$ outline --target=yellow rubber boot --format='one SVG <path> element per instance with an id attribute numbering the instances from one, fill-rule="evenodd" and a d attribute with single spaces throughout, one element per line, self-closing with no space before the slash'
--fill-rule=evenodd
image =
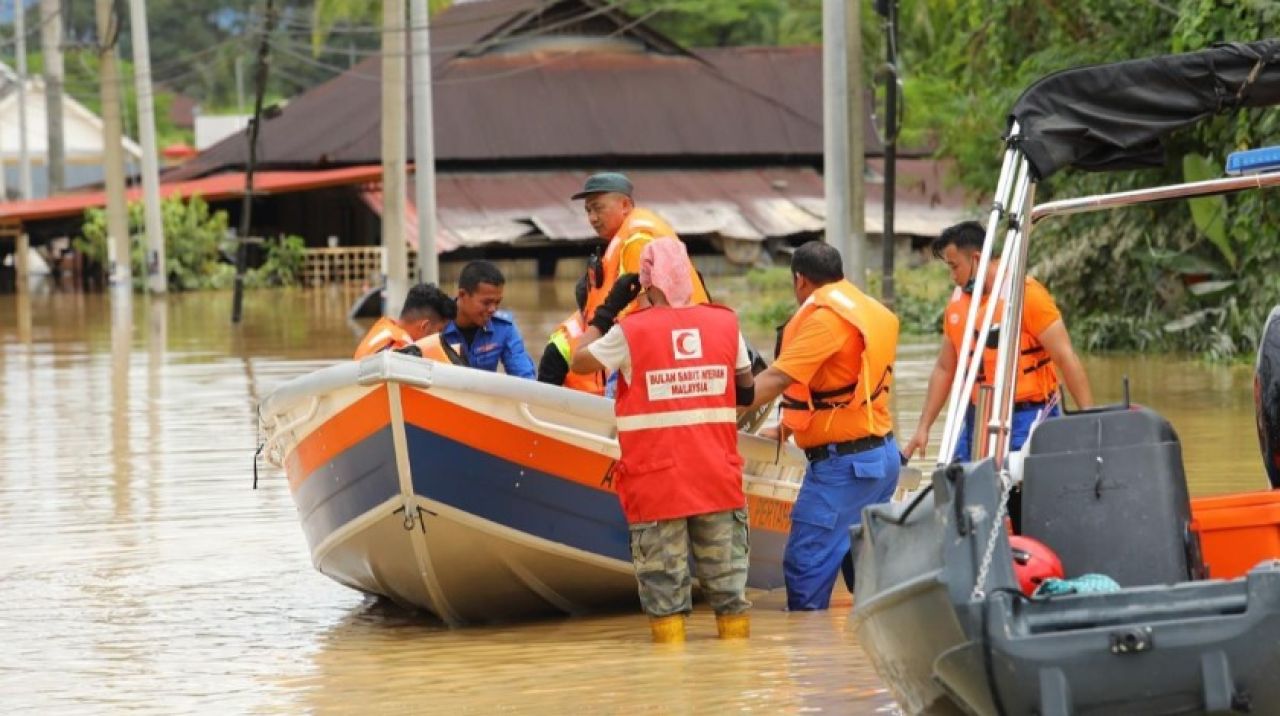
<path id="1" fill-rule="evenodd" d="M 653 643 L 685 643 L 685 617 L 681 614 L 662 617 L 650 617 L 650 624 Z"/>
<path id="2" fill-rule="evenodd" d="M 750 637 L 750 619 L 747 613 L 740 614 L 733 614 L 717 615 L 716 620 L 719 639 L 745 639 Z"/>

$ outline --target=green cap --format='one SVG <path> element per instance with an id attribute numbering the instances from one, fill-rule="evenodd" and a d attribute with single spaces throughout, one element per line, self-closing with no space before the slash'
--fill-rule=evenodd
<path id="1" fill-rule="evenodd" d="M 624 174 L 615 172 L 602 172 L 594 174 L 587 178 L 582 190 L 570 197 L 574 200 L 585 198 L 591 195 L 601 193 L 620 193 L 631 197 L 633 190 L 633 186 L 631 182 Z"/>

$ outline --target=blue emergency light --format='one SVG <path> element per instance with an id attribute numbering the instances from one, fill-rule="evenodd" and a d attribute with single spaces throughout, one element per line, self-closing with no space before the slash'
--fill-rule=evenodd
<path id="1" fill-rule="evenodd" d="M 1263 148 L 1233 152 L 1228 156 L 1226 164 L 1226 174 L 1235 175 L 1273 171 L 1280 169 L 1280 147 L 1267 147 Z"/>

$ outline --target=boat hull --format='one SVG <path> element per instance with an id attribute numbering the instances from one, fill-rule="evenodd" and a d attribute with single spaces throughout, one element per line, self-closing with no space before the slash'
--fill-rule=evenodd
<path id="1" fill-rule="evenodd" d="M 453 624 L 636 607 L 638 600 L 630 560 L 628 529 L 611 482 L 616 453 L 610 401 L 517 379 L 420 361 L 405 365 L 399 356 L 379 356 L 363 364 L 363 377 L 347 366 L 345 380 L 333 371 L 289 388 L 264 414 L 275 455 L 285 469 L 316 568 L 345 585 L 428 611 Z M 749 449 L 747 488 L 752 530 L 750 586 L 769 589 L 782 586 L 781 561 L 790 511 L 805 463 L 790 450 L 779 453 L 774 444 L 744 435 Z"/>
<path id="2" fill-rule="evenodd" d="M 930 491 L 907 513 L 904 504 L 867 508 L 863 530 L 857 533 L 858 573 L 853 626 L 865 651 L 906 714 L 1160 714 L 1244 712 L 1280 714 L 1280 589 L 1280 563 L 1261 564 L 1242 579 L 1193 581 L 1172 585 L 1134 587 L 1108 594 L 1077 595 L 1030 601 L 1018 594 L 1007 538 L 999 531 L 984 598 L 975 599 L 972 593 L 999 499 L 999 482 L 989 462 L 935 472 Z"/>

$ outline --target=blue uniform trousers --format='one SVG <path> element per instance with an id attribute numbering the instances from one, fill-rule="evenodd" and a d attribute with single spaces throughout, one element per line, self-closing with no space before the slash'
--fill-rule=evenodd
<path id="1" fill-rule="evenodd" d="M 1012 419 L 1011 450 L 1019 450 L 1028 439 L 1032 426 L 1043 408 L 1045 404 L 1034 404 L 1020 409 L 1015 409 Z M 974 428 L 974 408 L 971 404 L 967 410 L 963 429 L 957 442 L 956 450 L 953 456 L 953 461 L 966 462 L 970 460 L 971 450 Z M 1046 417 L 1052 417 L 1061 415 L 1060 406 L 1056 404 Z"/>
<path id="2" fill-rule="evenodd" d="M 897 485 L 900 466 L 900 454 L 896 441 L 891 437 L 881 446 L 851 455 L 835 455 L 809 464 L 791 515 L 792 523 L 784 554 L 783 565 L 789 610 L 815 610 L 828 608 L 833 587 L 850 544 L 849 528 L 860 523 L 862 510 L 865 506 L 889 501 Z"/>

